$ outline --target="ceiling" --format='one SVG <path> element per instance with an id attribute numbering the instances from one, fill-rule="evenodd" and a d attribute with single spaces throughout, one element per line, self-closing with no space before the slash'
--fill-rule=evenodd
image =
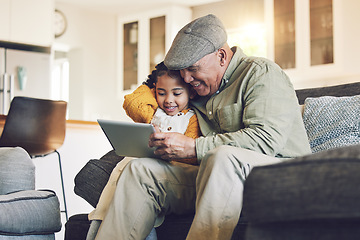
<path id="1" fill-rule="evenodd" d="M 139 11 L 147 9 L 154 9 L 168 6 L 172 5 L 189 6 L 191 7 L 214 2 L 223 1 L 221 0 L 55 0 L 56 3 L 65 3 L 99 11 L 109 12 L 114 13 L 126 13 Z"/>

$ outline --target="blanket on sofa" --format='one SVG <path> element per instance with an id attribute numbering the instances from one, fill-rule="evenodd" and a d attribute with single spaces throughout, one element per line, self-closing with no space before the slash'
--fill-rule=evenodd
<path id="1" fill-rule="evenodd" d="M 108 181 L 103 190 L 99 199 L 99 201 L 96 207 L 89 215 L 89 220 L 103 220 L 108 210 L 109 205 L 113 198 L 116 188 L 117 182 L 125 166 L 134 158 L 126 157 L 124 159 L 117 163 L 116 167 L 113 170 Z"/>

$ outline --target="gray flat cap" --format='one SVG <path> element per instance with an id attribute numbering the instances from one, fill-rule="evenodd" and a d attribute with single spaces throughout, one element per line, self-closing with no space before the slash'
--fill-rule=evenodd
<path id="1" fill-rule="evenodd" d="M 196 19 L 185 26 L 178 32 L 165 58 L 164 63 L 169 69 L 176 70 L 187 68 L 205 56 L 221 48 L 227 42 L 227 34 L 222 22 L 214 15 L 210 14 L 203 17 Z"/>

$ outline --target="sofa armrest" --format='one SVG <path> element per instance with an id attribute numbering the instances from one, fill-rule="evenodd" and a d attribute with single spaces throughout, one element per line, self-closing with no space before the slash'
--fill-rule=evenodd
<path id="1" fill-rule="evenodd" d="M 2 147 L 0 150 L 0 195 L 2 195 L 18 191 L 27 190 L 35 190 L 35 167 L 29 155 L 23 148 L 17 147 Z"/>
<path id="2" fill-rule="evenodd" d="M 94 159 L 90 160 L 80 171 L 76 176 L 74 180 L 75 184 L 74 191 L 77 195 L 81 197 L 94 207 L 96 207 L 103 189 L 107 183 L 113 169 L 117 164 L 120 161 L 124 158 L 116 155 L 114 150 L 112 150 L 99 159 L 100 160 Z"/>
<path id="3" fill-rule="evenodd" d="M 360 180 L 360 145 L 353 145 L 329 150 L 285 161 L 281 163 L 253 168 L 245 182 L 244 189 L 243 211 L 250 223 L 277 222 L 300 221 L 305 221 L 327 219 L 345 219 L 356 218 L 360 219 L 360 206 L 357 201 L 360 197 L 357 184 Z"/>

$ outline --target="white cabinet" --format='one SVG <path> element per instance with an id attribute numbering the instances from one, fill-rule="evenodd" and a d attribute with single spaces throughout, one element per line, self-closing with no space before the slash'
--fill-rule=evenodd
<path id="1" fill-rule="evenodd" d="M 310 0 L 265 0 L 265 9 L 269 32 L 268 56 L 284 68 L 296 87 L 307 87 L 329 85 L 352 79 L 360 74 L 360 68 L 356 66 L 358 61 L 357 57 L 360 53 L 360 48 L 358 43 L 360 40 L 360 28 L 356 27 L 356 22 L 359 22 L 358 11 L 360 8 L 360 1 L 356 0 L 322 0 L 318 1 Z"/>
<path id="2" fill-rule="evenodd" d="M 167 8 L 161 9 L 154 11 L 143 12 L 127 16 L 122 16 L 118 18 L 118 94 L 121 99 L 125 93 L 133 90 L 146 79 L 153 69 L 154 65 L 160 62 L 164 59 L 165 55 L 178 31 L 191 20 L 191 9 L 187 7 L 172 6 Z"/>
<path id="3" fill-rule="evenodd" d="M 54 0 L 0 0 L 0 19 L 1 23 L 0 28 L 0 40 L 34 45 L 49 46 L 52 44 L 54 38 L 53 29 Z"/>

